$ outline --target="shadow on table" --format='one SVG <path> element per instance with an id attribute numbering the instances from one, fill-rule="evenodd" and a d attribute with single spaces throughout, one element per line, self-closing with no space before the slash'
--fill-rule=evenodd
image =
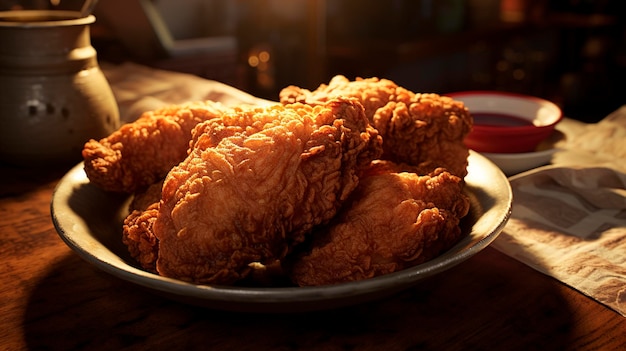
<path id="1" fill-rule="evenodd" d="M 535 349 L 567 349 L 570 342 L 569 331 L 573 329 L 572 315 L 558 288 L 551 279 L 537 273 L 491 248 L 487 249 L 464 263 L 442 274 L 433 277 L 408 290 L 383 300 L 336 310 L 293 314 L 251 314 L 216 311 L 179 303 L 156 295 L 97 270 L 73 254 L 52 265 L 49 272 L 32 291 L 24 318 L 25 339 L 30 349 L 66 350 L 81 349 L 99 350 L 126 349 L 280 350 L 319 349 L 345 350 L 490 349 L 524 350 Z"/>
<path id="2" fill-rule="evenodd" d="M 40 165 L 22 166 L 17 166 L 0 161 L 0 198 L 16 197 L 42 187 L 54 187 L 58 179 L 66 173 L 70 166 L 61 165 L 51 166 Z"/>

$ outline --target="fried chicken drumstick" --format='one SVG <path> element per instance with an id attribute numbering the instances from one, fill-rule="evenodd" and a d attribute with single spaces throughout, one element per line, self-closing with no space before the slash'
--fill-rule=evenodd
<path id="1" fill-rule="evenodd" d="M 469 152 L 463 141 L 472 128 L 473 120 L 469 112 L 462 102 L 435 94 L 417 94 L 399 86 L 391 80 L 374 78 L 350 80 L 343 76 L 339 75 L 332 78 L 328 84 L 323 84 L 313 91 L 294 86 L 287 87 L 280 92 L 280 103 L 299 102 L 316 105 L 339 96 L 356 98 L 362 103 L 372 126 L 377 129 L 383 139 L 384 159 L 417 166 L 419 174 L 426 174 L 439 167 L 445 168 L 455 175 L 463 177 L 467 174 L 467 159 Z"/>
<path id="2" fill-rule="evenodd" d="M 154 248 L 158 248 L 155 269 L 161 275 L 199 284 L 231 284 L 247 276 L 255 264 L 268 265 L 284 258 L 293 246 L 304 241 L 307 234 L 316 226 L 328 222 L 358 184 L 358 174 L 382 153 L 381 141 L 375 129 L 371 128 L 360 103 L 346 99 L 335 99 L 323 105 L 313 106 L 298 104 L 226 112 L 221 118 L 204 122 L 194 129 L 189 155 L 169 172 L 165 179 L 160 203 L 129 216 L 125 230 L 126 241 L 142 238 L 142 244 L 131 243 L 142 265 L 149 266 Z M 152 233 L 157 242 L 154 247 L 149 245 Z"/>
<path id="3" fill-rule="evenodd" d="M 409 166 L 395 164 L 389 161 L 375 161 L 367 172 L 362 176 L 358 186 L 344 207 L 327 227 L 312 234 L 312 250 L 296 256 L 290 275 L 293 281 L 299 286 L 311 286 L 333 284 L 364 279 L 398 271 L 432 259 L 455 244 L 461 237 L 460 220 L 469 212 L 469 199 L 462 192 L 461 179 L 440 168 L 425 177 L 404 170 L 415 170 Z"/>
<path id="4" fill-rule="evenodd" d="M 162 179 L 172 167 L 180 162 L 186 157 L 192 129 L 200 122 L 219 117 L 227 108 L 218 103 L 206 101 L 176 105 L 145 113 L 135 121 L 124 125 L 109 136 L 100 140 L 91 140 L 86 143 L 82 152 L 85 172 L 92 183 L 105 190 L 114 192 L 133 193 Z"/>

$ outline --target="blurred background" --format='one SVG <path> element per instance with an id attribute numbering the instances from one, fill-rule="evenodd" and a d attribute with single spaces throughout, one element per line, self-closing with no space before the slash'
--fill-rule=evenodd
<path id="1" fill-rule="evenodd" d="M 626 79 L 626 2 L 618 0 L 319 0 L 101 0 L 94 11 L 98 21 L 92 28 L 92 41 L 101 62 L 118 63 L 130 61 L 158 68 L 188 73 L 224 82 L 257 96 L 276 100 L 282 87 L 293 85 L 314 89 L 338 73 L 351 78 L 373 76 L 390 79 L 416 92 L 448 93 L 457 91 L 483 89 L 517 92 L 546 98 L 560 105 L 568 117 L 587 122 L 596 122 L 626 102 L 622 87 Z M 81 9 L 82 0 L 20 1 L 0 0 L 1 10 L 28 8 Z"/>

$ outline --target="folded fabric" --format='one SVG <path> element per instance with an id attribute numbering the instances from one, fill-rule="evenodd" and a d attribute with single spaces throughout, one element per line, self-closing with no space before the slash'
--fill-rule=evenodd
<path id="1" fill-rule="evenodd" d="M 568 149 L 582 150 L 602 156 L 614 158 L 626 159 L 626 104 L 597 123 L 586 125 L 581 134 L 569 141 Z"/>
<path id="2" fill-rule="evenodd" d="M 614 169 L 602 167 L 587 168 L 547 166 L 510 178 L 514 199 L 511 218 L 503 231 L 493 244 L 495 248 L 539 271 L 555 278 L 606 305 L 626 317 L 626 175 Z"/>
<path id="3" fill-rule="evenodd" d="M 606 166 L 626 172 L 626 104 L 597 123 L 588 124 L 568 119 L 562 120 L 557 127 L 564 135 L 555 145 L 560 150 L 552 157 L 552 164 L 564 166 L 578 165 L 591 166 Z"/>
<path id="4" fill-rule="evenodd" d="M 111 86 L 120 110 L 120 117 L 123 122 L 131 122 L 140 116 L 143 112 L 157 109 L 168 105 L 196 101 L 204 101 L 209 100 L 216 101 L 228 106 L 244 104 L 253 105 L 265 105 L 273 103 L 269 101 L 255 97 L 245 92 L 220 82 L 206 79 L 189 74 L 167 71 L 127 62 L 119 65 L 102 64 L 102 69 Z"/>

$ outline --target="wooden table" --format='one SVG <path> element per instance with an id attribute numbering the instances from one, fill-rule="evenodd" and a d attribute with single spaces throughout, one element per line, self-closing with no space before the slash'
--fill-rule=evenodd
<path id="1" fill-rule="evenodd" d="M 335 310 L 293 314 L 250 314 L 209 310 L 169 300 L 102 272 L 79 258 L 57 235 L 50 218 L 50 201 L 54 187 L 67 168 L 25 169 L 0 164 L 0 301 L 0 350 L 133 350 L 137 349 L 186 350 L 459 350 L 609 350 L 626 349 L 626 318 L 559 282 L 541 274 L 491 248 L 486 249 L 467 261 L 410 289 L 383 300 Z"/>

